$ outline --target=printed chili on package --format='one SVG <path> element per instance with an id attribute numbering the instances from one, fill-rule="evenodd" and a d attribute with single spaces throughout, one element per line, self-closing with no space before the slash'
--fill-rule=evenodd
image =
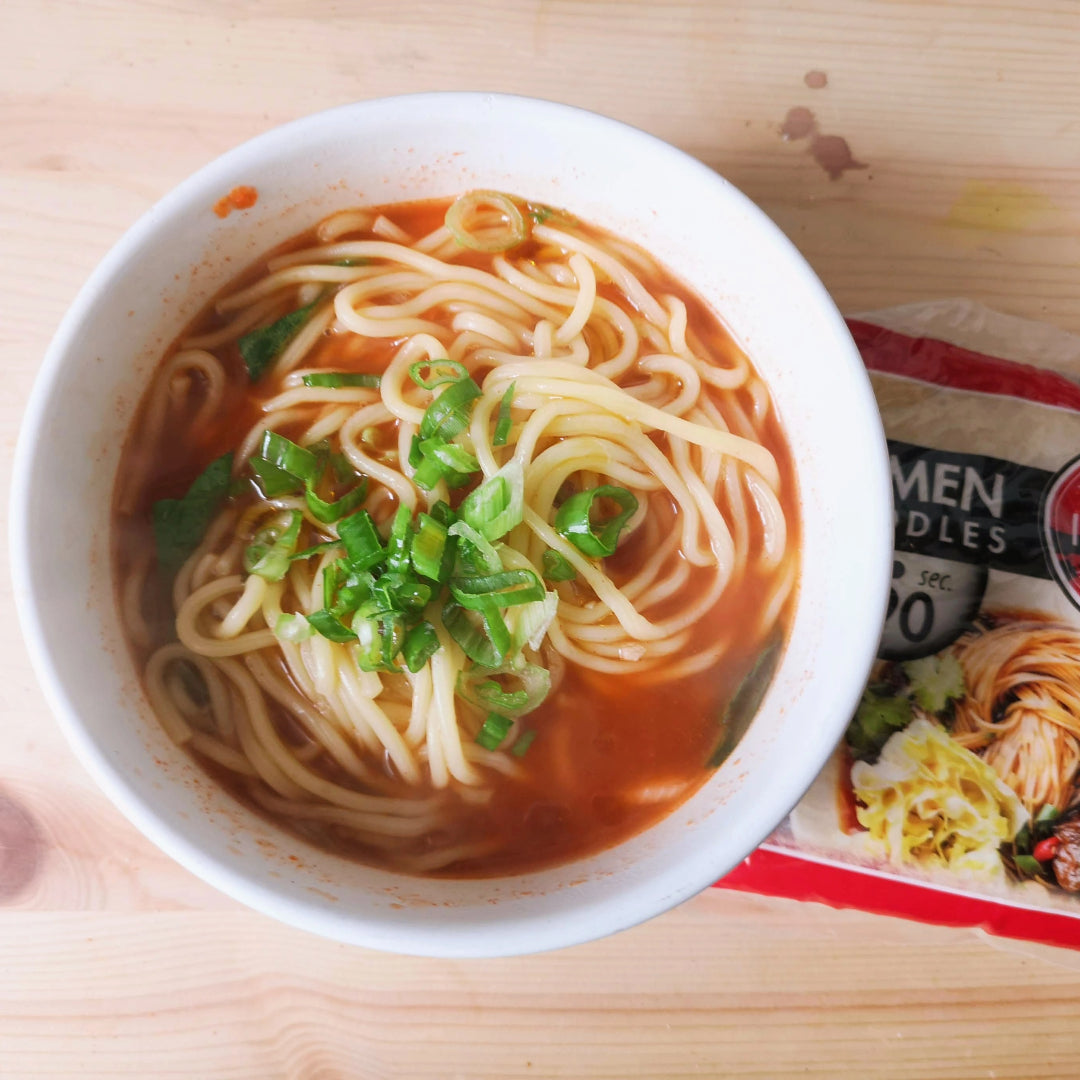
<path id="1" fill-rule="evenodd" d="M 1034 323 L 1003 316 L 964 300 L 897 308 L 848 321 L 873 382 L 888 437 L 895 510 L 895 546 L 892 588 L 876 665 L 845 738 L 814 785 L 782 826 L 724 885 L 960 925 L 980 924 L 994 932 L 1080 947 L 1080 789 L 1080 379 L 1080 338 Z"/>

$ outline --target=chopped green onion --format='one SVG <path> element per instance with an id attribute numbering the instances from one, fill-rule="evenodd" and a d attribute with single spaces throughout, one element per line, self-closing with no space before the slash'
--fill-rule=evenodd
<path id="1" fill-rule="evenodd" d="M 424 459 L 420 449 L 421 440 L 419 436 L 414 434 L 411 441 L 408 457 L 408 464 L 415 470 L 420 466 Z"/>
<path id="2" fill-rule="evenodd" d="M 378 531 L 372 518 L 366 510 L 362 510 L 357 513 L 340 521 L 337 526 L 340 539 L 346 550 L 346 558 L 353 569 L 370 569 L 383 561 L 386 555 Z"/>
<path id="3" fill-rule="evenodd" d="M 446 226 L 459 244 L 472 250 L 491 253 L 505 251 L 523 242 L 528 237 L 528 230 L 521 212 L 511 198 L 501 192 L 485 190 L 467 192 L 455 200 L 447 210 L 444 220 Z M 492 215 L 498 219 L 496 224 L 490 224 Z"/>
<path id="4" fill-rule="evenodd" d="M 360 571 L 346 575 L 344 582 L 334 581 L 334 587 L 329 600 L 326 596 L 325 585 L 327 579 L 324 576 L 324 606 L 333 614 L 340 617 L 358 610 L 372 600 L 375 584 L 375 577 L 368 571 Z"/>
<path id="5" fill-rule="evenodd" d="M 444 477 L 444 469 L 435 459 L 422 459 L 413 476 L 413 482 L 424 491 L 431 491 Z"/>
<path id="6" fill-rule="evenodd" d="M 344 267 L 358 267 L 372 265 L 374 260 L 370 258 L 361 256 L 355 256 L 351 257 L 345 257 L 334 261 L 329 265 Z"/>
<path id="7" fill-rule="evenodd" d="M 255 456 L 250 459 L 250 464 L 257 481 L 258 486 L 264 498 L 271 499 L 297 492 L 304 488 L 304 481 L 274 464 L 261 457 Z"/>
<path id="8" fill-rule="evenodd" d="M 337 482 L 342 483 L 355 477 L 355 473 L 347 457 L 341 453 L 336 452 L 328 454 L 328 461 Z"/>
<path id="9" fill-rule="evenodd" d="M 1051 802 L 1043 805 L 1037 814 L 1034 819 L 1035 824 L 1043 824 L 1057 819 L 1060 815 L 1059 810 Z"/>
<path id="10" fill-rule="evenodd" d="M 445 526 L 426 513 L 421 513 L 418 517 L 418 529 L 413 538 L 410 553 L 412 565 L 416 573 L 433 581 L 444 582 L 448 573 L 443 566 L 448 540 L 448 532 Z"/>
<path id="11" fill-rule="evenodd" d="M 264 433 L 260 449 L 261 457 L 270 464 L 304 482 L 316 483 L 321 470 L 321 464 L 317 454 L 268 429 Z"/>
<path id="12" fill-rule="evenodd" d="M 434 360 L 420 361 L 410 365 L 409 374 L 414 383 L 426 390 L 432 390 L 436 387 L 448 383 L 453 383 L 469 378 L 469 371 L 462 363 L 446 358 Z"/>
<path id="13" fill-rule="evenodd" d="M 302 381 L 305 387 L 331 388 L 352 387 L 379 388 L 381 382 L 381 376 L 374 374 L 350 372 L 313 372 L 303 376 Z"/>
<path id="14" fill-rule="evenodd" d="M 577 572 L 570 562 L 559 552 L 549 548 L 543 554 L 542 558 L 545 578 L 553 582 L 575 580 Z"/>
<path id="15" fill-rule="evenodd" d="M 402 612 L 408 610 L 422 610 L 431 599 L 432 590 L 429 585 L 416 581 L 412 576 L 399 572 L 385 572 L 373 584 L 370 591 L 373 602 L 378 605 L 378 610 Z"/>
<path id="16" fill-rule="evenodd" d="M 512 457 L 503 467 L 466 496 L 458 511 L 461 518 L 491 541 L 499 539 L 523 521 L 524 507 L 524 470 L 521 461 Z"/>
<path id="17" fill-rule="evenodd" d="M 471 569 L 488 573 L 496 573 L 503 569 L 502 562 L 497 551 L 485 537 L 465 521 L 457 520 L 449 526 L 448 532 L 449 536 L 458 537 L 463 543 L 458 544 L 458 551 L 463 563 Z"/>
<path id="18" fill-rule="evenodd" d="M 337 592 L 345 579 L 345 563 L 342 558 L 324 567 L 322 576 L 323 596 L 323 607 L 328 610 L 332 609 Z"/>
<path id="19" fill-rule="evenodd" d="M 392 524 L 387 546 L 387 556 L 386 561 L 387 569 L 392 572 L 405 572 L 409 566 L 409 549 L 411 537 L 411 511 L 408 506 L 402 504 L 397 507 Z"/>
<path id="20" fill-rule="evenodd" d="M 290 556 L 290 561 L 299 561 L 335 548 L 342 546 L 340 540 L 329 540 L 302 550 Z"/>
<path id="21" fill-rule="evenodd" d="M 638 501 L 632 493 L 624 488 L 611 485 L 602 485 L 596 488 L 577 493 L 566 500 L 556 513 L 555 526 L 559 533 L 586 555 L 592 557 L 608 557 L 616 550 L 619 534 L 638 508 Z M 599 498 L 610 499 L 620 507 L 620 512 L 613 517 L 595 524 L 592 520 L 593 503 Z"/>
<path id="22" fill-rule="evenodd" d="M 458 520 L 457 515 L 453 509 L 444 500 L 439 500 L 429 509 L 430 516 L 435 520 L 448 528 Z"/>
<path id="23" fill-rule="evenodd" d="M 550 692 L 551 683 L 549 670 L 537 665 L 523 664 L 517 667 L 504 666 L 494 670 L 478 666 L 461 672 L 458 677 L 456 691 L 463 699 L 482 708 L 493 708 L 510 717 L 518 717 L 533 711 L 544 701 Z M 515 689 L 509 689 L 496 679 L 516 680 L 520 685 Z"/>
<path id="24" fill-rule="evenodd" d="M 559 601 L 558 593 L 548 590 L 542 600 L 522 606 L 514 611 L 515 618 L 512 630 L 512 649 L 519 651 L 527 645 L 535 650 L 540 648 L 549 629 L 557 614 Z"/>
<path id="25" fill-rule="evenodd" d="M 369 616 L 358 616 L 354 618 L 352 626 L 358 642 L 357 663 L 363 671 L 398 671 L 393 661 L 401 649 L 405 633 L 403 620 L 398 612 L 382 611 Z"/>
<path id="26" fill-rule="evenodd" d="M 440 649 L 440 642 L 436 631 L 431 623 L 424 621 L 413 627 L 406 633 L 402 647 L 402 656 L 409 671 L 415 674 L 421 670 L 427 662 Z"/>
<path id="27" fill-rule="evenodd" d="M 465 430 L 470 420 L 473 402 L 481 395 L 480 387 L 469 377 L 449 385 L 427 408 L 421 421 L 419 432 L 422 441 L 437 436 L 448 442 Z"/>
<path id="28" fill-rule="evenodd" d="M 238 339 L 238 348 L 248 370 L 250 381 L 255 382 L 260 378 L 310 316 L 318 301 L 315 301 L 280 318 L 267 326 L 253 330 Z"/>
<path id="29" fill-rule="evenodd" d="M 537 730 L 529 730 L 521 734 L 514 744 L 510 751 L 513 756 L 519 758 L 523 757 L 537 736 Z"/>
<path id="30" fill-rule="evenodd" d="M 222 503 L 229 494 L 233 456 L 231 452 L 212 461 L 192 483 L 181 499 L 161 499 L 154 503 L 152 510 L 153 529 L 159 565 L 163 573 L 172 578 L 199 545 Z"/>
<path id="31" fill-rule="evenodd" d="M 324 637 L 334 642 L 341 643 L 347 643 L 357 640 L 357 634 L 345 626 L 339 618 L 324 609 L 307 616 L 309 624 Z"/>
<path id="32" fill-rule="evenodd" d="M 311 637 L 314 632 L 314 628 L 304 616 L 300 615 L 282 613 L 277 619 L 274 628 L 275 636 L 284 641 L 291 643 L 299 643 Z"/>
<path id="33" fill-rule="evenodd" d="M 458 604 L 452 602 L 445 605 L 442 612 L 442 619 L 444 627 L 471 660 L 486 667 L 495 668 L 501 665 L 510 646 L 510 634 L 497 609 L 493 608 L 480 613 L 479 626 L 475 614 L 467 611 Z"/>
<path id="34" fill-rule="evenodd" d="M 442 439 L 437 437 L 421 441 L 419 449 L 424 459 L 437 461 L 446 472 L 456 472 L 464 474 L 469 474 L 480 470 L 480 465 L 477 459 L 463 448 L 453 443 L 448 443 Z"/>
<path id="35" fill-rule="evenodd" d="M 497 446 L 505 445 L 508 439 L 512 424 L 511 408 L 516 382 L 511 382 L 507 388 L 500 402 L 494 435 L 492 441 L 492 445 Z"/>
<path id="36" fill-rule="evenodd" d="M 367 477 L 362 477 L 360 483 L 353 490 L 334 502 L 328 502 L 321 499 L 309 486 L 304 493 L 308 507 L 314 517 L 319 521 L 326 524 L 333 523 L 357 509 L 365 500 L 368 488 Z"/>
<path id="37" fill-rule="evenodd" d="M 476 743 L 490 751 L 495 751 L 505 739 L 511 729 L 513 722 L 510 718 L 502 716 L 496 713 L 490 713 L 485 720 L 475 739 Z"/>
<path id="38" fill-rule="evenodd" d="M 299 511 L 290 511 L 287 525 L 283 529 L 279 526 L 272 526 L 261 531 L 244 551 L 244 564 L 249 573 L 255 574 L 271 582 L 281 581 L 289 569 L 289 557 L 295 549 L 303 517 Z"/>
<path id="39" fill-rule="evenodd" d="M 544 600 L 546 591 L 534 572 L 527 570 L 505 570 L 497 573 L 481 576 L 452 578 L 448 584 L 456 602 L 468 610 L 485 611 L 493 607 L 503 608 Z"/>

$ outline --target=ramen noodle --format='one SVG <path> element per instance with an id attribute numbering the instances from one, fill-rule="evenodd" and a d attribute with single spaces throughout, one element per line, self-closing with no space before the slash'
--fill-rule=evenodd
<path id="1" fill-rule="evenodd" d="M 713 312 L 642 250 L 559 211 L 498 192 L 478 191 L 447 200 L 340 211 L 257 262 L 183 332 L 152 379 L 119 466 L 114 530 L 120 609 L 151 706 L 168 734 L 244 801 L 320 846 L 398 871 L 501 875 L 566 861 L 615 844 L 650 825 L 693 793 L 725 757 L 750 719 L 782 648 L 797 588 L 798 530 L 793 466 L 767 387 Z"/>

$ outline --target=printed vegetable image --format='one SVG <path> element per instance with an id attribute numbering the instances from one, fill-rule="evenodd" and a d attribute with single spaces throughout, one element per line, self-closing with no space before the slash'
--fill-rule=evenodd
<path id="1" fill-rule="evenodd" d="M 920 717 L 887 741 L 876 764 L 856 763 L 850 772 L 853 789 L 861 805 L 856 809 L 859 822 L 881 846 L 887 858 L 894 863 L 908 862 L 963 871 L 1002 873 L 997 847 L 1014 836 L 1026 816 L 1015 795 L 980 758 L 956 744 L 945 731 L 930 721 Z"/>

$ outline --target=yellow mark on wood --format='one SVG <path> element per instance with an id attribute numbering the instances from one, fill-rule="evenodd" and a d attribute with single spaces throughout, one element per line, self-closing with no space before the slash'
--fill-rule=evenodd
<path id="1" fill-rule="evenodd" d="M 1033 225 L 1045 224 L 1046 218 L 1058 208 L 1046 195 L 1017 183 L 996 183 L 977 181 L 969 181 L 945 218 L 948 225 L 1002 232 L 1021 231 Z"/>

